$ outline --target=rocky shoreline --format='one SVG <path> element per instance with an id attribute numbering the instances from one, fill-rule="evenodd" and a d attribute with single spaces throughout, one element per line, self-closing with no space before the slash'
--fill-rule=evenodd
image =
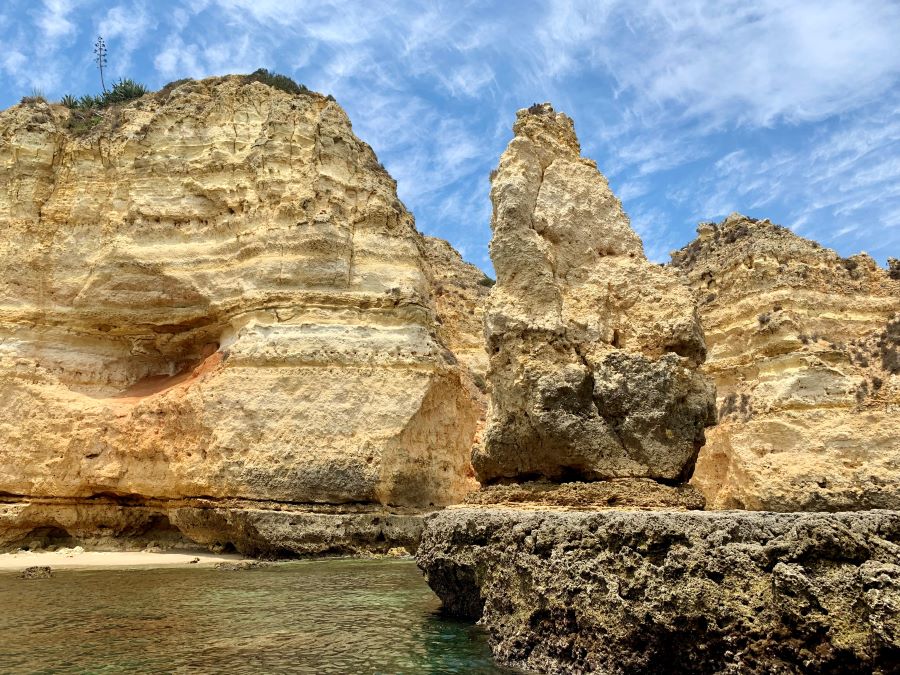
<path id="1" fill-rule="evenodd" d="M 863 355 L 861 337 L 848 359 L 834 342 L 825 348 L 824 331 L 877 332 L 898 306 L 898 285 L 865 259 L 845 264 L 778 226 L 733 215 L 720 226 L 701 226 L 701 239 L 675 255 L 675 271 L 649 264 L 620 204 L 593 162 L 582 157 L 571 119 L 545 104 L 518 111 L 513 138 L 492 175 L 492 255 L 499 277 L 486 302 L 485 332 L 490 358 L 491 399 L 485 441 L 472 458 L 481 489 L 466 497 L 467 507 L 448 509 L 428 518 L 416 560 L 448 613 L 483 623 L 498 661 L 544 673 L 888 673 L 900 670 L 900 511 L 866 509 L 898 506 L 898 484 L 886 485 L 900 458 L 890 403 L 898 395 L 891 361 Z M 867 297 L 855 314 L 831 320 L 818 319 L 824 297 L 787 291 L 792 282 L 823 290 L 837 307 L 844 303 L 836 289 Z M 702 511 L 707 504 L 779 505 L 766 511 Z M 822 332 L 804 340 L 793 335 L 817 320 Z M 726 396 L 717 407 L 713 379 Z M 837 432 L 822 421 L 823 416 L 835 416 Z M 893 353 L 893 344 L 883 337 L 879 349 Z M 714 336 L 708 362 L 706 326 Z M 773 310 L 746 317 L 773 302 Z M 862 387 L 865 376 L 879 385 Z"/>
<path id="2" fill-rule="evenodd" d="M 547 673 L 896 673 L 900 657 L 900 267 L 884 270 L 864 254 L 845 259 L 772 223 L 737 215 L 698 227 L 698 237 L 663 266 L 650 261 L 620 202 L 594 161 L 582 155 L 573 120 L 545 102 L 517 112 L 512 139 L 491 176 L 494 282 L 445 243 L 420 234 L 394 183 L 334 98 L 234 75 L 176 84 L 117 107 L 90 129 L 73 129 L 70 109 L 34 96 L 0 114 L 0 253 L 0 551 L 68 547 L 176 550 L 194 546 L 260 558 L 412 552 L 449 613 L 485 624 L 498 661 Z"/>
<path id="3" fill-rule="evenodd" d="M 466 508 L 447 510 L 429 517 L 417 559 L 430 585 L 453 615 L 481 621 L 488 631 L 493 652 L 501 663 L 547 673 L 896 673 L 900 663 L 900 511 L 876 511 L 846 513 L 690 512 L 535 512 Z"/>

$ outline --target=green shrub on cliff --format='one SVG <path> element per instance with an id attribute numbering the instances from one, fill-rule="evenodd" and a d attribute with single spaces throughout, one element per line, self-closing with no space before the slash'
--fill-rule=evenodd
<path id="1" fill-rule="evenodd" d="M 145 86 L 128 78 L 124 78 L 113 84 L 111 89 L 96 96 L 86 94 L 77 99 L 71 94 L 65 95 L 60 102 L 72 111 L 68 121 L 68 129 L 75 135 L 80 135 L 89 131 L 103 121 L 104 115 L 103 110 L 115 105 L 124 103 L 141 97 L 149 92 Z"/>
<path id="2" fill-rule="evenodd" d="M 42 103 L 46 102 L 46 100 L 42 90 L 38 88 L 32 88 L 31 95 L 23 97 L 20 101 L 20 104 L 25 105 L 32 106 L 38 103 Z"/>
<path id="3" fill-rule="evenodd" d="M 61 99 L 60 103 L 74 110 L 82 110 L 101 109 L 116 104 L 124 103 L 141 97 L 149 92 L 145 86 L 129 78 L 124 78 L 113 84 L 111 89 L 96 96 L 86 94 L 77 99 L 72 94 L 67 94 Z"/>
<path id="4" fill-rule="evenodd" d="M 271 72 L 264 68 L 260 68 L 252 74 L 245 76 L 245 83 L 255 82 L 259 82 L 294 95 L 308 93 L 311 91 L 304 85 L 296 82 L 287 76 Z"/>
<path id="5" fill-rule="evenodd" d="M 103 107 L 114 104 L 122 103 L 139 98 L 149 92 L 145 86 L 128 78 L 124 78 L 113 84 L 111 90 L 102 94 L 100 107 Z"/>

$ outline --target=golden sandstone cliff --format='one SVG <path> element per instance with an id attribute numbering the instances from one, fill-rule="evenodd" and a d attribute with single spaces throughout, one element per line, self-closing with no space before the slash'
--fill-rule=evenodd
<path id="1" fill-rule="evenodd" d="M 682 271 L 698 297 L 709 353 L 705 369 L 717 381 L 719 426 L 709 431 L 692 482 L 704 491 L 709 507 L 781 511 L 897 508 L 900 503 L 900 274 L 893 277 L 865 253 L 842 260 L 836 253 L 770 222 L 733 214 L 719 224 L 701 224 L 698 239 L 673 255 L 673 264 Z"/>
<path id="2" fill-rule="evenodd" d="M 7 523 L 23 518 L 24 504 L 50 500 L 157 501 L 242 499 L 260 503 L 361 504 L 420 508 L 457 502 L 474 485 L 468 457 L 484 403 L 466 363 L 479 370 L 473 335 L 454 309 L 434 299 L 434 279 L 449 272 L 432 268 L 433 250 L 447 247 L 422 238 L 371 149 L 353 135 L 348 117 L 332 99 L 314 93 L 294 95 L 235 76 L 186 83 L 109 111 L 101 125 L 80 136 L 67 129 L 68 110 L 38 101 L 0 112 L 0 492 L 17 502 L 7 507 Z M 66 516 L 89 529 L 89 516 Z M 459 280 L 443 283 L 450 293 Z"/>
<path id="3" fill-rule="evenodd" d="M 407 548 L 450 613 L 483 620 L 498 660 L 543 672 L 884 672 L 900 651 L 900 414 L 900 265 L 884 272 L 865 254 L 844 259 L 777 226 L 736 215 L 700 228 L 700 238 L 673 256 L 673 266 L 653 265 L 596 163 L 581 156 L 572 120 L 543 103 L 518 112 L 513 138 L 492 178 L 494 285 L 443 241 L 421 236 L 396 194 L 395 185 L 334 100 L 311 92 L 291 94 L 238 75 L 176 84 L 107 112 L 95 129 L 72 127 L 69 110 L 36 99 L 0 114 L 0 550 L 74 542 L 106 546 L 198 544 L 268 557 Z M 423 513 L 467 500 L 468 506 Z"/>
<path id="4" fill-rule="evenodd" d="M 714 420 L 710 379 L 716 381 L 719 426 L 706 430 L 692 484 L 704 492 L 708 509 L 841 510 L 896 506 L 900 498 L 898 384 L 900 266 L 883 271 L 866 255 L 845 259 L 767 222 L 732 216 L 720 225 L 703 224 L 699 239 L 675 255 L 672 267 L 649 264 L 618 200 L 593 162 L 583 157 L 570 119 L 545 104 L 519 113 L 514 136 L 493 178 L 494 242 L 491 249 L 499 281 L 488 299 L 491 282 L 446 242 L 420 235 L 396 195 L 395 184 L 329 96 L 293 95 L 239 75 L 177 84 L 108 110 L 91 130 L 70 124 L 70 111 L 35 100 L 0 113 L 0 547 L 48 530 L 79 537 L 175 531 L 199 542 L 268 550 L 273 540 L 287 552 L 415 542 L 411 513 L 468 500 L 569 502 L 577 506 L 621 500 L 631 504 L 700 508 L 696 490 L 673 497 L 667 488 L 690 476 L 705 430 Z M 588 488 L 527 487 L 530 479 L 593 481 Z M 517 483 L 474 493 L 476 475 L 484 483 Z"/>

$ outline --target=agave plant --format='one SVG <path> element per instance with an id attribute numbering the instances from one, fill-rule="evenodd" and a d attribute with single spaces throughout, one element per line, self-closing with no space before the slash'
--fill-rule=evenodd
<path id="1" fill-rule="evenodd" d="M 78 107 L 82 109 L 88 109 L 96 107 L 100 105 L 99 97 L 95 97 L 91 95 L 87 94 L 81 97 L 78 102 Z"/>
<path id="2" fill-rule="evenodd" d="M 102 98 L 103 105 L 107 105 L 121 103 L 138 98 L 148 93 L 149 90 L 143 85 L 129 78 L 124 78 L 113 84 L 109 92 L 104 94 Z"/>

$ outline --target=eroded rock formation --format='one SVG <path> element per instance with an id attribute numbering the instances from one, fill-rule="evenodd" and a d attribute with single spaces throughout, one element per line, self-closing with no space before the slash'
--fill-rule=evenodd
<path id="1" fill-rule="evenodd" d="M 417 549 L 423 526 L 423 516 L 419 509 L 376 509 L 367 504 L 319 505 L 268 504 L 246 500 L 208 500 L 204 499 L 160 500 L 138 497 L 128 500 L 98 497 L 90 500 L 61 498 L 20 500 L 0 505 L 0 550 L 23 547 L 39 550 L 78 545 L 99 550 L 130 550 L 154 547 L 163 549 L 204 547 L 216 552 L 238 552 L 244 555 L 271 558 L 329 554 L 365 553 L 383 553 L 400 546 L 411 553 Z"/>
<path id="2" fill-rule="evenodd" d="M 459 616 L 483 619 L 495 655 L 501 662 L 547 673 L 892 673 L 900 661 L 900 513 L 883 511 L 832 514 L 728 512 L 661 512 L 531 513 L 510 510 L 450 509 L 428 517 L 417 560 L 447 610 Z"/>
<path id="3" fill-rule="evenodd" d="M 544 103 L 518 112 L 512 139 L 491 179 L 493 207 L 491 254 L 498 277 L 485 309 L 492 403 L 484 445 L 473 454 L 473 465 L 481 482 L 540 477 L 590 480 L 641 477 L 680 482 L 689 478 L 707 426 L 714 421 L 712 384 L 696 369 L 705 357 L 704 341 L 692 296 L 673 271 L 647 261 L 640 240 L 594 162 L 582 157 L 571 119 Z"/>
<path id="4" fill-rule="evenodd" d="M 716 380 L 718 395 L 719 426 L 709 431 L 692 482 L 704 491 L 710 507 L 783 511 L 900 508 L 900 281 L 864 253 L 847 259 L 766 220 L 759 221 L 734 214 L 719 224 L 704 223 L 698 228 L 699 238 L 673 256 L 673 265 L 682 271 L 698 297 L 709 354 L 705 369 Z"/>
<path id="5" fill-rule="evenodd" d="M 431 275 L 434 305 L 438 324 L 437 334 L 443 344 L 447 346 L 458 360 L 467 367 L 480 391 L 485 392 L 485 378 L 488 368 L 488 360 L 484 339 L 483 320 L 485 303 L 493 281 L 474 265 L 465 262 L 459 253 L 446 240 L 425 236 L 425 254 Z"/>
<path id="6" fill-rule="evenodd" d="M 238 499 L 271 502 L 427 507 L 458 501 L 473 485 L 468 457 L 480 412 L 471 379 L 448 348 L 446 340 L 470 349 L 462 329 L 436 323 L 427 245 L 371 149 L 353 135 L 349 120 L 334 100 L 314 93 L 295 95 L 235 76 L 186 83 L 107 111 L 101 123 L 86 132 L 69 129 L 67 109 L 36 101 L 0 113 L 0 428 L 0 492 L 17 498 Z"/>
<path id="7" fill-rule="evenodd" d="M 897 405 L 888 371 L 896 361 L 896 284 L 867 257 L 842 260 L 770 225 L 733 217 L 676 256 L 676 269 L 649 264 L 639 240 L 595 164 L 581 157 L 570 119 L 544 104 L 519 112 L 512 140 L 491 180 L 494 211 L 491 251 L 498 277 L 484 310 L 492 401 L 485 443 L 472 457 L 477 476 L 488 485 L 466 497 L 467 505 L 428 516 L 416 560 L 448 612 L 483 622 L 495 656 L 503 663 L 549 673 L 702 673 L 887 672 L 900 656 L 900 512 L 806 513 L 703 512 L 703 498 L 692 486 L 676 485 L 690 477 L 707 426 L 715 419 L 713 386 L 701 368 L 707 351 L 693 295 L 702 301 L 712 357 L 708 370 L 720 387 L 720 416 L 729 422 L 711 432 L 697 481 L 715 505 L 804 510 L 823 504 L 836 509 L 896 505 L 897 419 L 887 419 L 885 405 Z M 730 474 L 714 474 L 709 448 L 726 455 Z M 806 490 L 796 476 L 824 476 L 820 492 Z M 833 446 L 839 424 L 846 451 Z M 785 460 L 767 464 L 764 455 L 779 452 Z M 755 239 L 754 227 L 775 233 Z"/>

